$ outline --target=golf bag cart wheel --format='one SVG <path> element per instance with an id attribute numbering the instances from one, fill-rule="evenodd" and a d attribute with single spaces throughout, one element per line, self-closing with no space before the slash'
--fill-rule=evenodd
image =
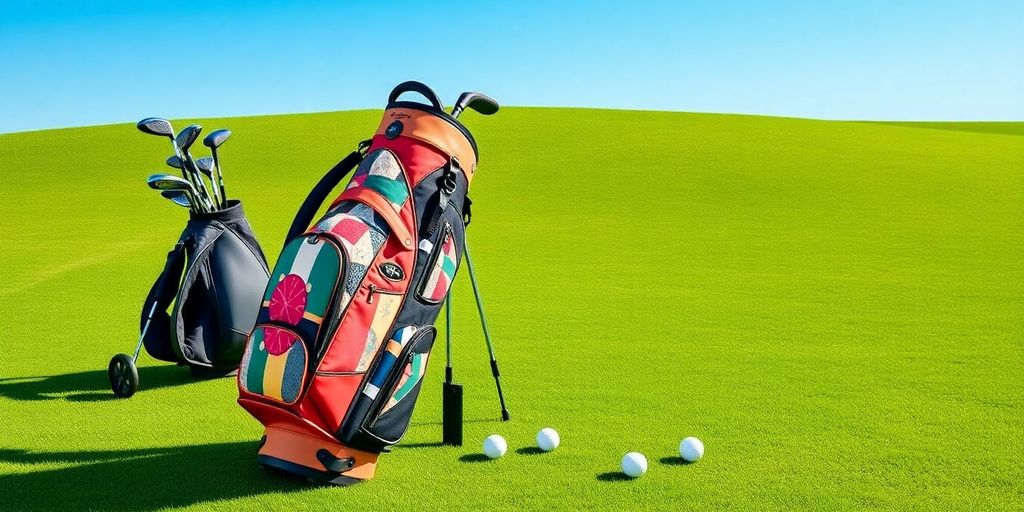
<path id="1" fill-rule="evenodd" d="M 108 367 L 108 377 L 113 393 L 120 398 L 127 398 L 133 395 L 137 391 L 139 379 L 136 365 L 132 357 L 125 354 L 117 354 L 111 360 Z"/>

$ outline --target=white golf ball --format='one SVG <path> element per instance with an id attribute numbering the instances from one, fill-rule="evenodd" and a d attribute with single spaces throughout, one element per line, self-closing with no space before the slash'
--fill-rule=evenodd
<path id="1" fill-rule="evenodd" d="M 542 428 L 537 435 L 536 440 L 538 448 L 546 452 L 550 452 L 559 446 L 560 440 L 559 434 L 553 428 Z"/>
<path id="2" fill-rule="evenodd" d="M 648 465 L 646 457 L 644 455 L 637 452 L 628 452 L 623 458 L 621 462 L 621 470 L 628 476 L 634 478 L 642 476 L 647 470 Z"/>
<path id="3" fill-rule="evenodd" d="M 688 462 L 695 462 L 701 459 L 704 453 L 704 446 L 701 440 L 695 437 L 687 437 L 679 444 L 679 452 L 681 457 Z"/>
<path id="4" fill-rule="evenodd" d="M 500 458 L 507 452 L 507 442 L 503 437 L 497 434 L 492 434 L 485 439 L 483 445 L 483 451 L 486 456 L 492 459 Z"/>

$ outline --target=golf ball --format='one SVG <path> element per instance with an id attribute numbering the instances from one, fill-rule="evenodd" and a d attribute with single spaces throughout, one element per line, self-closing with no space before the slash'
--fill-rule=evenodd
<path id="1" fill-rule="evenodd" d="M 648 465 L 646 457 L 644 455 L 637 452 L 628 452 L 623 458 L 621 462 L 621 470 L 628 476 L 634 478 L 642 476 L 647 470 Z"/>
<path id="2" fill-rule="evenodd" d="M 681 457 L 688 462 L 695 462 L 701 459 L 704 453 L 704 446 L 701 440 L 695 437 L 687 437 L 679 444 L 679 452 Z"/>
<path id="3" fill-rule="evenodd" d="M 497 434 L 492 434 L 485 439 L 483 445 L 483 453 L 489 458 L 494 459 L 502 457 L 507 452 L 507 442 L 503 437 Z"/>
<path id="4" fill-rule="evenodd" d="M 546 452 L 550 452 L 559 446 L 560 440 L 559 434 L 553 428 L 542 428 L 537 435 L 536 440 L 538 448 Z"/>

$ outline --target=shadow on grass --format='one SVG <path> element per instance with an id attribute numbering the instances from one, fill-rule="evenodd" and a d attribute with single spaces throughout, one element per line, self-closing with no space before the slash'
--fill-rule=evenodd
<path id="1" fill-rule="evenodd" d="M 666 465 L 680 465 L 680 466 L 693 464 L 693 462 L 687 461 L 681 457 L 677 456 L 671 456 L 667 457 L 664 457 L 658 460 L 660 463 Z"/>
<path id="2" fill-rule="evenodd" d="M 95 370 L 49 376 L 10 378 L 0 379 L 0 396 L 16 400 L 25 401 L 64 399 L 71 401 L 99 401 L 116 399 L 110 389 L 106 368 Z M 174 365 L 156 366 L 139 368 L 139 392 L 161 388 L 186 384 L 196 381 L 191 377 L 188 368 Z"/>
<path id="3" fill-rule="evenodd" d="M 490 423 L 502 423 L 501 418 L 495 417 L 497 418 L 489 418 L 467 419 L 462 422 L 465 424 Z M 425 426 L 443 426 L 443 421 L 424 421 L 420 422 L 411 422 L 410 427 Z"/>
<path id="4" fill-rule="evenodd" d="M 433 448 L 446 446 L 440 441 L 432 441 L 430 442 L 406 443 L 400 443 L 394 447 L 399 450 L 406 449 Z"/>
<path id="5" fill-rule="evenodd" d="M 515 452 L 521 455 L 535 455 L 544 454 L 544 451 L 537 447 L 529 446 L 531 447 L 525 447 L 517 449 Z"/>
<path id="6" fill-rule="evenodd" d="M 635 479 L 625 474 L 620 471 L 614 471 L 610 472 L 606 472 L 598 474 L 596 478 L 600 481 L 607 482 L 630 481 Z"/>
<path id="7" fill-rule="evenodd" d="M 472 453 L 461 456 L 458 460 L 465 463 L 473 463 L 488 462 L 496 459 L 491 459 L 485 455 L 480 453 Z"/>
<path id="8" fill-rule="evenodd" d="M 14 449 L 0 449 L 0 462 L 28 466 L 44 463 L 74 464 L 69 467 L 54 468 L 0 475 L 0 489 L 9 490 L 0 494 L 0 510 L 64 510 L 82 507 L 107 510 L 153 510 L 178 507 L 268 493 L 292 492 L 308 489 L 309 485 L 301 480 L 284 477 L 261 469 L 256 462 L 257 443 L 253 442 L 228 443 L 141 449 L 71 452 L 32 452 Z"/>

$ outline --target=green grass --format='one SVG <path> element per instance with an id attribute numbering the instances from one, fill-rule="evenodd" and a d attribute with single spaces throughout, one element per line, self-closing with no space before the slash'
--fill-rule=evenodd
<path id="1" fill-rule="evenodd" d="M 0 291 L 0 509 L 160 508 L 337 510 L 480 509 L 834 509 L 981 510 L 1023 507 L 1024 378 L 1024 125 L 957 129 L 706 114 L 510 108 L 493 117 L 465 116 L 482 147 L 469 234 L 514 420 L 501 424 L 465 271 L 454 285 L 456 376 L 467 389 L 465 448 L 438 447 L 443 352 L 437 350 L 409 434 L 393 453 L 382 456 L 376 480 L 351 488 L 315 488 L 261 472 L 253 458 L 261 427 L 237 405 L 234 380 L 192 382 L 181 369 L 142 357 L 141 391 L 128 401 L 111 399 L 104 370 L 110 355 L 133 348 L 142 300 L 184 222 L 185 214 L 144 187 L 145 175 L 162 170 L 168 142 L 138 134 L 130 124 L 0 135 L 3 185 L 0 191 L 0 265 L 6 272 Z M 298 203 L 323 172 L 376 128 L 379 111 L 204 120 L 209 129 L 227 124 L 235 133 L 222 152 L 229 193 L 241 197 L 266 251 L 275 256 Z M 650 472 L 638 481 L 623 481 L 616 472 L 621 455 L 634 449 L 648 455 Z M 520 453 L 544 425 L 558 428 L 564 445 L 551 454 Z M 677 443 L 689 434 L 705 440 L 706 459 L 690 466 L 675 463 Z M 508 439 L 511 453 L 496 462 L 475 459 L 482 438 L 497 431 Z"/>

